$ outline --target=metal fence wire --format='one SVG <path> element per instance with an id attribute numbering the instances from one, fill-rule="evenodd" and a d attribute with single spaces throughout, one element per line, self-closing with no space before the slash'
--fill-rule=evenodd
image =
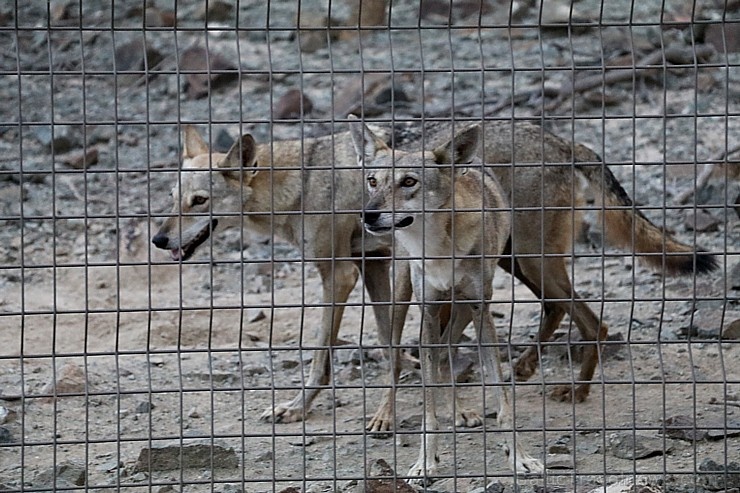
<path id="1" fill-rule="evenodd" d="M 6 0 L 0 7 L 0 490 L 10 492 L 73 491 L 238 492 L 738 492 L 740 481 L 740 7 L 738 1 L 529 0 Z"/>

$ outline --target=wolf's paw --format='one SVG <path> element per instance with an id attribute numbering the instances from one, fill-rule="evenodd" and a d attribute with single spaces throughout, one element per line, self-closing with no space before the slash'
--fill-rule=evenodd
<path id="1" fill-rule="evenodd" d="M 483 424 L 483 419 L 480 414 L 474 411 L 470 410 L 460 410 L 456 413 L 455 422 L 455 427 L 465 427 L 469 428 L 478 427 Z"/>
<path id="2" fill-rule="evenodd" d="M 536 351 L 531 351 L 527 350 L 518 358 L 514 366 L 513 374 L 516 381 L 527 381 L 532 377 L 537 370 L 539 361 Z"/>
<path id="3" fill-rule="evenodd" d="M 409 478 L 407 482 L 412 485 L 422 487 L 429 486 L 433 481 L 432 477 L 436 474 L 439 461 L 439 457 L 435 456 L 433 459 L 429 457 L 425 459 L 419 459 L 409 470 L 408 474 Z"/>
<path id="4" fill-rule="evenodd" d="M 393 428 L 394 423 L 392 410 L 389 405 L 381 404 L 374 415 L 369 421 L 366 426 L 366 430 L 375 438 L 384 438 L 390 436 L 390 432 Z"/>
<path id="5" fill-rule="evenodd" d="M 556 386 L 550 394 L 550 398 L 556 401 L 563 402 L 573 402 L 579 403 L 585 401 L 588 396 L 590 389 L 590 384 L 580 384 L 575 387 L 575 393 L 573 387 L 569 385 L 562 385 Z"/>
<path id="6" fill-rule="evenodd" d="M 544 467 L 541 461 L 529 455 L 518 446 L 516 448 L 516 454 L 512 453 L 510 448 L 508 445 L 503 448 L 508 458 L 511 469 L 518 474 L 542 474 L 544 471 Z"/>
<path id="7" fill-rule="evenodd" d="M 295 407 L 292 402 L 287 402 L 276 405 L 274 408 L 269 408 L 264 411 L 260 417 L 261 420 L 276 423 L 289 423 L 303 421 L 305 414 L 303 407 Z"/>

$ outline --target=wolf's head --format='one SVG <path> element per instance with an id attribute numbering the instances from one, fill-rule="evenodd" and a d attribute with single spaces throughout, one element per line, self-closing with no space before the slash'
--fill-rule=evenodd
<path id="1" fill-rule="evenodd" d="M 226 154 L 211 152 L 207 144 L 193 126 L 188 125 L 183 128 L 183 152 L 180 172 L 171 192 L 173 203 L 172 214 L 164 222 L 152 240 L 156 247 L 170 251 L 173 260 L 187 260 L 218 226 L 222 229 L 239 225 L 242 206 L 249 198 L 251 194 L 250 183 L 256 159 L 256 145 L 252 136 L 248 134 L 243 135 Z"/>
<path id="2" fill-rule="evenodd" d="M 406 152 L 392 150 L 365 125 L 358 120 L 349 123 L 359 165 L 366 169 L 366 182 L 369 198 L 363 212 L 364 229 L 373 234 L 388 234 L 395 230 L 406 228 L 418 223 L 422 214 L 451 207 L 452 182 L 456 164 L 469 164 L 476 153 L 480 136 L 480 125 L 473 125 L 457 133 L 451 141 L 430 151 Z"/>

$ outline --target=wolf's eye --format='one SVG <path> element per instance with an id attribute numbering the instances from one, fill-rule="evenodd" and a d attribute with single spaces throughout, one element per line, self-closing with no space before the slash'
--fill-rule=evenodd
<path id="1" fill-rule="evenodd" d="M 369 177 L 367 180 L 368 186 L 372 188 L 375 188 L 377 185 L 377 179 L 374 177 Z"/>
<path id="2" fill-rule="evenodd" d="M 419 181 L 415 178 L 411 177 L 405 177 L 401 182 L 401 186 L 404 187 L 413 187 Z"/>
<path id="3" fill-rule="evenodd" d="M 192 206 L 196 206 L 205 204 L 208 200 L 208 197 L 204 196 L 196 196 L 198 195 L 194 196 L 193 197 L 191 201 L 192 202 Z"/>

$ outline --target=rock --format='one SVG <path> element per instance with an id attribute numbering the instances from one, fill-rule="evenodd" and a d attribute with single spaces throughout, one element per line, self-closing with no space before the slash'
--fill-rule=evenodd
<path id="1" fill-rule="evenodd" d="M 155 407 L 151 402 L 147 401 L 141 401 L 136 407 L 136 413 L 139 414 L 148 414 Z"/>
<path id="2" fill-rule="evenodd" d="M 436 481 L 431 485 L 426 487 L 426 492 L 431 493 L 446 493 L 469 492 L 474 489 L 481 482 L 476 478 L 453 477 L 449 478 L 446 478 Z"/>
<path id="3" fill-rule="evenodd" d="M 297 35 L 300 51 L 304 53 L 311 53 L 327 47 L 329 41 L 336 41 L 339 36 L 338 31 L 328 29 L 328 27 L 333 27 L 339 24 L 322 13 L 310 12 L 304 11 L 301 12 L 299 20 L 296 21 Z"/>
<path id="4" fill-rule="evenodd" d="M 81 145 L 81 133 L 78 128 L 68 125 L 54 125 L 52 132 L 52 127 L 42 125 L 30 127 L 32 132 L 40 144 L 57 154 L 64 154 L 72 149 Z"/>
<path id="5" fill-rule="evenodd" d="M 740 261 L 732 267 L 728 276 L 728 287 L 733 290 L 740 290 Z"/>
<path id="6" fill-rule="evenodd" d="M 720 220 L 714 217 L 711 213 L 704 209 L 698 209 L 696 210 L 690 210 L 686 211 L 686 215 L 684 225 L 687 231 L 708 232 L 715 232 L 719 230 Z"/>
<path id="7" fill-rule="evenodd" d="M 609 436 L 609 448 L 613 456 L 624 459 L 632 460 L 648 458 L 658 455 L 662 455 L 670 451 L 672 447 L 669 442 L 664 444 L 664 440 L 660 438 L 651 437 L 640 435 L 634 435 L 630 432 L 624 432 L 620 433 L 615 433 Z"/>
<path id="8" fill-rule="evenodd" d="M 184 50 L 180 56 L 180 70 L 191 73 L 185 73 L 184 91 L 189 99 L 198 99 L 208 96 L 209 92 L 236 80 L 239 72 L 238 68 L 224 57 L 219 54 L 211 52 L 199 46 L 193 46 Z"/>
<path id="9" fill-rule="evenodd" d="M 571 331 L 570 334 L 561 332 L 555 334 L 552 340 L 562 344 L 557 344 L 546 346 L 549 353 L 560 359 L 569 359 L 576 363 L 582 362 L 583 358 L 583 351 L 584 347 L 580 333 L 576 331 Z M 625 342 L 624 335 L 620 332 L 607 334 L 606 344 L 603 344 L 602 359 L 613 358 L 618 359 L 625 346 Z"/>
<path id="10" fill-rule="evenodd" d="M 141 450 L 134 468 L 134 472 L 169 471 L 183 469 L 213 468 L 226 469 L 236 469 L 239 465 L 237 454 L 232 447 L 209 443 L 194 443 L 182 445 L 178 444 L 160 446 L 146 447 Z"/>
<path id="11" fill-rule="evenodd" d="M 369 478 L 365 479 L 359 490 L 368 493 L 416 493 L 416 489 L 404 481 L 400 479 L 395 478 L 396 474 L 392 467 L 383 459 L 378 459 L 368 464 Z"/>
<path id="12" fill-rule="evenodd" d="M 699 466 L 698 483 L 705 488 L 712 491 L 725 490 L 729 491 L 734 488 L 740 488 L 740 464 L 733 462 L 726 464 L 719 464 L 708 458 L 703 460 Z"/>
<path id="13" fill-rule="evenodd" d="M 289 90 L 279 98 L 274 109 L 274 116 L 278 119 L 299 119 L 310 113 L 313 109 L 313 101 L 300 90 L 295 88 Z"/>
<path id="14" fill-rule="evenodd" d="M 86 476 L 87 472 L 83 465 L 70 461 L 62 461 L 56 467 L 41 472 L 36 475 L 32 481 L 34 487 L 84 486 L 86 483 Z"/>
<path id="15" fill-rule="evenodd" d="M 235 141 L 228 132 L 224 129 L 220 129 L 216 136 L 215 140 L 213 143 L 213 150 L 226 153 L 231 148 Z"/>
<path id="16" fill-rule="evenodd" d="M 689 416 L 685 415 L 677 415 L 675 416 L 669 417 L 664 420 L 665 436 L 669 438 L 678 439 L 691 442 L 703 440 L 707 438 L 707 431 L 696 429 L 697 425 L 696 420 Z"/>
<path id="17" fill-rule="evenodd" d="M 506 489 L 505 485 L 498 481 L 489 484 L 484 487 L 475 488 L 468 493 L 504 493 Z"/>
<path id="18" fill-rule="evenodd" d="M 0 444 L 3 444 L 14 443 L 14 439 L 11 432 L 10 431 L 6 426 L 0 426 Z"/>
<path id="19" fill-rule="evenodd" d="M 7 408 L 3 406 L 0 406 L 0 425 L 11 422 L 16 419 L 17 415 L 16 411 L 12 409 Z"/>
<path id="20" fill-rule="evenodd" d="M 141 81 L 144 75 L 151 77 L 155 74 L 150 71 L 163 60 L 164 56 L 155 48 L 149 43 L 145 43 L 143 36 L 117 46 L 114 53 L 116 70 L 118 78 L 121 83 L 129 85 Z"/>
<path id="21" fill-rule="evenodd" d="M 245 313 L 247 321 L 250 323 L 254 323 L 258 321 L 265 320 L 266 316 L 263 310 L 255 308 L 247 309 Z"/>
<path id="22" fill-rule="evenodd" d="M 235 16 L 234 7 L 233 3 L 220 0 L 210 0 L 207 2 L 203 2 L 197 11 L 195 17 L 200 20 L 204 20 L 208 23 L 213 22 L 225 23 L 234 20 Z"/>
<path id="23" fill-rule="evenodd" d="M 548 470 L 555 469 L 575 469 L 575 462 L 574 457 L 570 454 L 548 454 L 546 461 L 547 467 Z"/>
<path id="24" fill-rule="evenodd" d="M 547 450 L 548 454 L 571 454 L 571 451 L 569 445 L 571 441 L 571 437 L 568 435 L 564 435 L 552 441 L 548 445 Z"/>
<path id="25" fill-rule="evenodd" d="M 343 118 L 350 114 L 369 116 L 378 115 L 393 109 L 391 103 L 400 106 L 410 101 L 409 97 L 404 91 L 400 84 L 401 79 L 397 76 L 393 77 L 389 74 L 377 73 L 369 73 L 354 77 L 340 89 L 335 99 L 334 115 L 338 118 Z"/>
<path id="26" fill-rule="evenodd" d="M 48 395 L 42 399 L 42 402 L 48 403 L 53 402 L 55 398 L 61 397 L 71 394 L 83 394 L 86 389 L 86 377 L 82 368 L 76 364 L 72 363 L 66 363 L 57 373 L 57 378 L 55 382 L 50 382 L 43 388 L 42 393 Z"/>
<path id="27" fill-rule="evenodd" d="M 721 333 L 721 339 L 740 340 L 740 319 L 735 319 L 724 326 Z"/>
<path id="28" fill-rule="evenodd" d="M 90 165 L 96 164 L 98 161 L 98 151 L 96 147 L 91 147 L 84 149 L 70 152 L 58 157 L 59 160 L 69 167 L 76 169 L 85 169 Z"/>

